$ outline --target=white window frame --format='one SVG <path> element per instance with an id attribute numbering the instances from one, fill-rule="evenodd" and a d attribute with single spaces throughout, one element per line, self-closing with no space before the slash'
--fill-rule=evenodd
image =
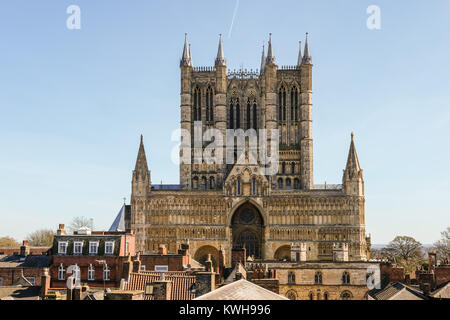
<path id="1" fill-rule="evenodd" d="M 98 255 L 98 253 L 99 241 L 90 241 L 89 244 L 89 254 L 92 255 Z M 96 245 L 95 249 L 96 249 L 94 253 L 92 250 L 92 245 L 94 244 Z"/>
<path id="2" fill-rule="evenodd" d="M 110 279 L 110 269 L 106 264 L 103 269 L 103 280 L 105 281 L 109 281 Z"/>
<path id="3" fill-rule="evenodd" d="M 105 255 L 113 255 L 114 253 L 114 243 L 115 245 L 114 241 L 105 241 L 105 247 L 104 252 L 105 250 Z M 111 244 L 111 252 L 108 252 L 107 250 L 108 244 Z"/>
<path id="4" fill-rule="evenodd" d="M 83 253 L 83 241 L 74 241 L 73 246 L 73 255 L 82 255 Z M 79 245 L 80 251 L 81 252 L 76 252 L 76 249 Z"/>
<path id="5" fill-rule="evenodd" d="M 141 271 L 146 271 L 146 266 L 145 265 L 141 265 L 140 270 Z"/>
<path id="6" fill-rule="evenodd" d="M 155 265 L 154 267 L 154 271 L 168 271 L 168 265 Z"/>
<path id="7" fill-rule="evenodd" d="M 68 242 L 66 241 L 59 241 L 58 244 L 58 255 L 66 255 L 67 253 Z M 64 253 L 61 249 L 61 245 L 64 244 L 64 250 L 65 248 Z"/>
<path id="8" fill-rule="evenodd" d="M 35 286 L 35 277 L 26 277 L 27 280 L 34 286 Z"/>
<path id="9" fill-rule="evenodd" d="M 61 263 L 58 269 L 58 280 L 65 280 L 65 270 L 63 264 Z"/>
<path id="10" fill-rule="evenodd" d="M 95 281 L 95 269 L 92 264 L 90 264 L 88 270 L 88 281 Z"/>

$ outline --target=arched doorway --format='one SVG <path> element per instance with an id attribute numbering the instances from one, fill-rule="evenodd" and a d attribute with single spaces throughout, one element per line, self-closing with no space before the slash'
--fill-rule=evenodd
<path id="1" fill-rule="evenodd" d="M 291 259 L 291 247 L 288 245 L 283 245 L 277 249 L 274 255 L 274 259 L 277 260 L 283 260 L 290 261 Z"/>
<path id="2" fill-rule="evenodd" d="M 195 251 L 194 258 L 195 260 L 203 265 L 207 259 L 208 258 L 208 254 L 211 254 L 211 259 L 213 266 L 214 270 L 218 265 L 219 259 L 219 252 L 215 247 L 208 245 L 204 245 L 206 246 L 202 246 Z"/>
<path id="3" fill-rule="evenodd" d="M 234 214 L 231 221 L 231 227 L 233 247 L 242 248 L 246 248 L 247 257 L 251 256 L 257 259 L 262 258 L 263 239 L 264 235 L 263 228 L 263 219 L 258 209 L 253 204 L 246 202 L 237 209 Z"/>

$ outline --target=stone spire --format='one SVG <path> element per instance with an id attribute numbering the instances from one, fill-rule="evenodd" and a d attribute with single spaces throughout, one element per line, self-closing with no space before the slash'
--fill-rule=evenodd
<path id="1" fill-rule="evenodd" d="M 193 67 L 193 62 L 191 52 L 191 45 L 189 42 L 189 47 L 188 51 L 189 57 L 189 66 Z"/>
<path id="2" fill-rule="evenodd" d="M 361 170 L 354 142 L 354 135 L 352 131 L 351 136 L 351 142 L 347 161 L 346 168 L 345 170 L 353 173 L 357 173 Z"/>
<path id="3" fill-rule="evenodd" d="M 266 65 L 274 65 L 275 63 L 275 58 L 273 54 L 272 44 L 272 40 L 271 38 L 272 34 L 270 32 L 269 37 L 268 48 L 268 52 L 266 60 Z"/>
<path id="4" fill-rule="evenodd" d="M 312 59 L 310 55 L 309 49 L 308 38 L 308 33 L 306 33 L 306 37 L 305 44 L 304 53 L 302 61 L 302 64 L 312 64 Z"/>
<path id="5" fill-rule="evenodd" d="M 303 58 L 302 54 L 301 45 L 301 41 L 299 41 L 299 48 L 298 59 L 297 66 L 300 66 L 302 63 L 302 58 Z"/>
<path id="6" fill-rule="evenodd" d="M 261 62 L 260 73 L 263 74 L 264 72 L 266 60 L 265 53 L 265 48 L 263 43 L 262 53 Z"/>
<path id="7" fill-rule="evenodd" d="M 226 65 L 226 61 L 224 57 L 223 49 L 222 44 L 222 36 L 220 33 L 219 38 L 219 42 L 217 56 L 215 62 L 215 66 L 224 66 Z"/>
<path id="8" fill-rule="evenodd" d="M 146 196 L 150 191 L 151 187 L 150 174 L 147 163 L 144 147 L 143 141 L 143 137 L 141 134 L 140 144 L 137 158 L 135 168 L 133 172 L 132 183 L 132 197 L 137 196 Z"/>
<path id="9" fill-rule="evenodd" d="M 180 66 L 188 66 L 192 65 L 190 63 L 191 60 L 190 55 L 190 50 L 188 47 L 187 37 L 187 33 L 185 33 L 185 40 L 183 52 L 182 57 L 180 61 Z"/>
<path id="10" fill-rule="evenodd" d="M 354 135 L 352 132 L 351 137 L 351 141 L 346 167 L 344 171 L 343 178 L 343 189 L 346 194 L 350 195 L 363 196 L 364 194 L 364 188 L 363 171 L 360 166 L 354 142 Z"/>
<path id="11" fill-rule="evenodd" d="M 140 141 L 140 145 L 139 149 L 136 163 L 135 167 L 135 171 L 140 171 L 145 170 L 143 171 L 148 171 L 148 167 L 147 163 L 146 156 L 144 148 L 143 139 L 143 135 L 141 135 Z"/>

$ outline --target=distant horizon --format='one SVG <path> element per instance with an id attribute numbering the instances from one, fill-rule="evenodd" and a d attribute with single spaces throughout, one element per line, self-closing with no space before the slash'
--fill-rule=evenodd
<path id="1" fill-rule="evenodd" d="M 374 243 L 388 243 L 398 235 L 408 235 L 423 243 L 435 243 L 450 224 L 450 179 L 448 138 L 450 134 L 450 77 L 450 41 L 442 41 L 450 36 L 450 1 L 438 0 L 431 5 L 424 2 L 376 1 L 381 10 L 381 30 L 369 30 L 366 25 L 368 6 L 375 3 L 366 0 L 350 3 L 291 1 L 241 1 L 235 12 L 235 2 L 198 1 L 193 3 L 137 1 L 131 3 L 76 1 L 81 9 L 81 30 L 68 30 L 66 8 L 73 2 L 44 0 L 38 2 L 0 3 L 0 71 L 0 138 L 0 192 L 2 201 L 0 236 L 10 236 L 20 242 L 37 229 L 56 229 L 59 223 L 69 224 L 74 217 L 83 216 L 93 219 L 97 230 L 107 229 L 113 222 L 125 198 L 128 204 L 131 192 L 131 178 L 142 133 L 153 184 L 179 183 L 179 168 L 169 160 L 174 143 L 170 134 L 180 126 L 180 74 L 179 65 L 186 31 L 191 45 L 194 66 L 212 66 L 216 55 L 219 33 L 223 34 L 224 50 L 228 69 L 259 68 L 262 46 L 272 32 L 274 55 L 279 66 L 296 64 L 299 43 L 308 31 L 313 65 L 313 99 L 314 184 L 340 184 L 350 142 L 350 133 L 354 131 L 356 147 L 365 182 L 365 226 Z"/>

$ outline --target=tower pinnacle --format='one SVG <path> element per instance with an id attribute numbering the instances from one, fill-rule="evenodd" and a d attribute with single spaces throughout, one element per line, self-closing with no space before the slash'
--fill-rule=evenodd
<path id="1" fill-rule="evenodd" d="M 273 34 L 269 33 L 268 51 L 266 62 L 266 65 L 271 65 L 275 64 L 275 58 L 273 54 L 272 43 L 272 35 Z"/>
<path id="2" fill-rule="evenodd" d="M 263 43 L 262 52 L 261 62 L 260 73 L 263 74 L 264 72 L 266 60 L 265 53 L 265 47 Z"/>
<path id="3" fill-rule="evenodd" d="M 308 39 L 308 33 L 306 33 L 306 37 L 305 44 L 304 53 L 302 61 L 302 64 L 312 64 L 312 59 L 310 55 Z"/>
<path id="4" fill-rule="evenodd" d="M 220 34 L 219 37 L 219 42 L 217 56 L 215 61 L 215 65 L 218 66 L 224 66 L 226 65 L 226 61 L 224 57 L 223 49 L 222 44 L 222 34 Z"/>
<path id="5" fill-rule="evenodd" d="M 183 52 L 182 57 L 180 61 L 180 66 L 192 66 L 191 62 L 190 53 L 190 48 L 188 48 L 187 35 L 187 33 L 185 33 L 185 40 Z"/>
<path id="6" fill-rule="evenodd" d="M 301 45 L 301 41 L 299 41 L 299 50 L 298 57 L 297 66 L 300 66 L 302 63 L 302 57 L 303 59 Z"/>

